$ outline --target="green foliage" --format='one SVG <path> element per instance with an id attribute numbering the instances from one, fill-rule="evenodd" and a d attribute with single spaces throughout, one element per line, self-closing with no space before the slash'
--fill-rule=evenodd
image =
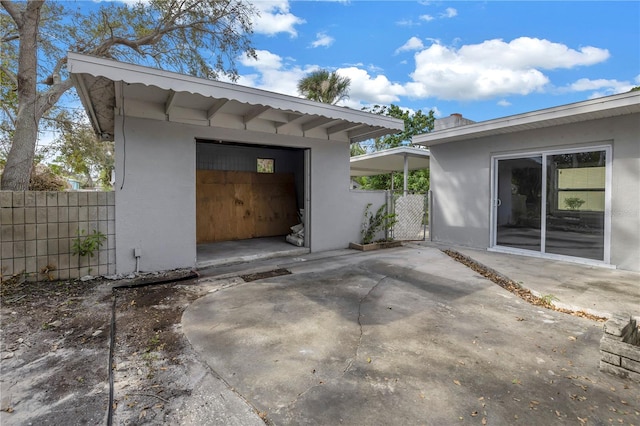
<path id="1" fill-rule="evenodd" d="M 364 212 L 364 217 L 361 230 L 362 244 L 368 244 L 372 242 L 376 234 L 380 231 L 390 229 L 397 221 L 395 214 L 387 213 L 387 207 L 386 203 L 381 205 L 378 209 L 375 214 L 370 211 L 372 204 L 368 203 Z"/>
<path id="2" fill-rule="evenodd" d="M 111 172 L 114 166 L 114 142 L 99 141 L 90 125 L 83 116 L 62 111 L 58 116 L 55 125 L 60 135 L 44 150 L 45 154 L 53 157 L 51 168 L 57 174 L 68 177 L 76 178 L 83 183 L 83 188 L 93 188 L 97 185 L 93 182 L 96 178 L 101 187 L 106 190 L 111 190 Z"/>
<path id="3" fill-rule="evenodd" d="M 389 106 L 384 106 L 376 105 L 372 108 L 366 108 L 363 110 L 377 114 L 385 115 L 403 120 L 405 125 L 404 131 L 397 134 L 384 136 L 385 137 L 375 139 L 370 146 L 371 151 L 374 152 L 386 149 L 409 145 L 413 136 L 429 132 L 433 129 L 434 118 L 433 111 L 425 115 L 420 109 L 414 113 L 393 104 Z M 355 178 L 362 188 L 368 190 L 386 190 L 391 189 L 391 174 L 382 174 L 380 175 Z M 408 190 L 414 192 L 426 192 L 429 188 L 429 169 L 423 169 L 409 172 L 408 181 Z M 394 188 L 403 188 L 403 175 L 400 173 L 394 173 Z"/>
<path id="4" fill-rule="evenodd" d="M 84 232 L 73 240 L 72 249 L 72 253 L 75 255 L 83 256 L 87 256 L 93 257 L 96 251 L 98 251 L 104 242 L 107 238 L 104 234 L 96 230 L 93 231 L 93 232 L 85 236 L 86 232 Z"/>
<path id="5" fill-rule="evenodd" d="M 366 154 L 366 149 L 359 143 L 352 143 L 350 146 L 350 156 L 352 157 L 360 155 Z"/>
<path id="6" fill-rule="evenodd" d="M 351 82 L 350 78 L 341 76 L 334 72 L 330 72 L 326 70 L 319 70 L 311 73 L 299 81 L 297 87 L 300 94 L 311 100 L 331 104 L 335 104 L 341 100 L 348 98 L 349 87 Z"/>
<path id="7" fill-rule="evenodd" d="M 408 177 L 408 191 L 413 192 L 425 193 L 429 190 L 430 180 L 430 169 L 423 169 L 421 170 L 410 171 Z M 355 178 L 363 190 L 387 190 L 391 189 L 391 174 L 383 174 L 381 175 L 368 176 Z M 393 187 L 397 190 L 401 190 L 403 187 L 403 173 L 394 173 L 393 177 L 394 181 Z"/>
<path id="8" fill-rule="evenodd" d="M 586 201 L 578 197 L 569 197 L 564 200 L 565 205 L 567 206 L 569 210 L 575 210 L 573 211 L 579 210 L 579 209 Z"/>
<path id="9" fill-rule="evenodd" d="M 631 92 L 636 91 L 640 91 L 640 86 L 635 86 L 637 87 L 633 87 L 630 91 Z"/>
<path id="10" fill-rule="evenodd" d="M 435 117 L 432 110 L 425 114 L 420 110 L 412 114 L 411 111 L 392 104 L 388 106 L 375 105 L 373 108 L 363 108 L 363 110 L 376 114 L 383 115 L 403 120 L 404 122 L 404 130 L 399 133 L 375 139 L 373 146 L 375 151 L 407 145 L 409 145 L 413 136 L 429 132 L 433 129 Z"/>

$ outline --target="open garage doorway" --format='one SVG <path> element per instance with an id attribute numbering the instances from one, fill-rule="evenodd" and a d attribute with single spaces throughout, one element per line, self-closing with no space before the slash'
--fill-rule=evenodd
<path id="1" fill-rule="evenodd" d="M 196 140 L 196 215 L 197 267 L 207 267 L 264 258 L 308 253 L 309 241 L 308 232 L 299 240 L 302 246 L 291 245 L 284 239 L 292 232 L 291 228 L 301 223 L 308 223 L 305 213 L 309 211 L 305 194 L 308 183 L 308 149 L 267 146 L 222 141 Z"/>

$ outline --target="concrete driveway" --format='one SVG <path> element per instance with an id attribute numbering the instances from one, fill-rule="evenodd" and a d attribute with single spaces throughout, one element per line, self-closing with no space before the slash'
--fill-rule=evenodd
<path id="1" fill-rule="evenodd" d="M 292 274 L 245 283 L 240 280 L 222 280 L 218 290 L 190 305 L 183 317 L 183 328 L 188 338 L 214 372 L 243 399 L 274 424 L 370 425 L 523 424 L 640 424 L 640 387 L 635 383 L 598 372 L 598 346 L 603 324 L 529 305 L 432 247 L 386 249 L 378 252 L 294 262 L 284 265 Z"/>

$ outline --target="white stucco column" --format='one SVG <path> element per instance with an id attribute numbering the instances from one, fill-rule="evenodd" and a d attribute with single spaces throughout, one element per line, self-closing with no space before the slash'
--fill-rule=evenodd
<path id="1" fill-rule="evenodd" d="M 404 183 L 403 187 L 404 195 L 407 195 L 408 189 L 408 157 L 406 153 L 404 156 Z"/>

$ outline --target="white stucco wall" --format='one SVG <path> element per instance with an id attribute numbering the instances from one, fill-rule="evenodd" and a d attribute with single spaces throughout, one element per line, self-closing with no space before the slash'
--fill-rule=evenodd
<path id="1" fill-rule="evenodd" d="M 139 269 L 144 272 L 194 266 L 196 257 L 195 200 L 195 139 L 183 126 L 165 122 L 126 118 L 123 139 L 121 118 L 118 116 L 116 142 L 116 181 L 114 186 L 116 199 L 116 269 L 118 273 L 127 273 L 135 270 L 134 248 L 141 248 Z"/>
<path id="2" fill-rule="evenodd" d="M 431 216 L 431 237 L 435 241 L 479 248 L 488 248 L 490 243 L 491 181 L 491 157 L 495 155 L 552 149 L 606 145 L 612 145 L 611 263 L 622 269 L 640 271 L 640 117 L 636 114 L 561 126 L 431 146 L 431 186 L 433 201 Z"/>
<path id="3" fill-rule="evenodd" d="M 246 130 L 209 127 L 126 117 L 123 136 L 121 118 L 117 117 L 116 127 L 116 235 L 117 273 L 127 273 L 135 270 L 134 248 L 141 248 L 140 271 L 161 270 L 196 266 L 196 218 L 195 195 L 196 139 L 208 139 L 304 148 L 310 148 L 311 169 L 310 184 L 311 207 L 309 232 L 312 252 L 348 247 L 349 242 L 360 240 L 360 227 L 365 206 L 370 202 L 376 207 L 385 202 L 384 192 L 349 191 L 349 142 L 260 133 Z"/>

